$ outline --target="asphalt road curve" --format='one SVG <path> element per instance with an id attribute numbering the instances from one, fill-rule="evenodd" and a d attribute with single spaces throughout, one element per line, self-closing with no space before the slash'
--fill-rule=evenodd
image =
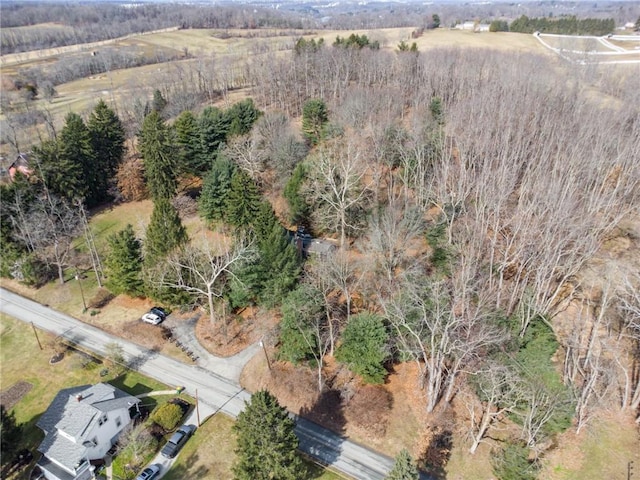
<path id="1" fill-rule="evenodd" d="M 82 348 L 103 356 L 106 352 L 106 345 L 114 341 L 122 347 L 126 361 L 131 367 L 152 378 L 171 386 L 184 386 L 188 394 L 195 397 L 197 392 L 201 420 L 220 411 L 235 418 L 251 396 L 235 382 L 226 378 L 221 374 L 197 366 L 184 364 L 171 358 L 109 334 L 99 329 L 0 287 L 0 312 L 60 336 Z M 300 450 L 316 458 L 319 462 L 358 480 L 382 480 L 393 465 L 392 459 L 348 440 L 314 423 L 302 418 L 296 418 L 296 432 L 300 441 Z M 420 480 L 436 480 L 423 474 Z M 223 364 L 225 359 L 218 359 Z"/>

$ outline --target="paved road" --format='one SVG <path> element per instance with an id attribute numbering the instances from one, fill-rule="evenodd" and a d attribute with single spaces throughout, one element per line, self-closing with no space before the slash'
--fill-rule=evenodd
<path id="1" fill-rule="evenodd" d="M 39 328 L 53 333 L 101 355 L 106 354 L 105 345 L 114 341 L 122 346 L 126 360 L 137 370 L 170 386 L 183 385 L 191 396 L 198 394 L 201 420 L 220 411 L 235 418 L 250 398 L 250 394 L 240 387 L 237 382 L 225 378 L 225 359 L 220 359 L 214 364 L 209 360 L 206 368 L 185 364 L 114 336 L 78 320 L 8 291 L 0 288 L 0 311 L 24 322 L 31 322 Z M 392 460 L 355 443 L 342 438 L 334 433 L 302 418 L 298 418 L 296 432 L 300 440 L 301 450 L 353 478 L 365 480 L 382 480 L 393 464 Z M 237 368 L 234 364 L 226 373 L 235 374 Z M 432 480 L 425 475 L 422 480 Z"/>

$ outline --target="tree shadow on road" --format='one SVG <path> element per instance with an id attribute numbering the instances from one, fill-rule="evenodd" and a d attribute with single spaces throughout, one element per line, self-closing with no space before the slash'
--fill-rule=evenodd
<path id="1" fill-rule="evenodd" d="M 346 428 L 346 420 L 343 409 L 343 403 L 339 391 L 330 389 L 322 392 L 318 397 L 316 402 L 310 407 L 301 409 L 296 429 L 300 442 L 300 450 L 314 460 L 324 465 L 331 465 L 336 462 L 341 452 Z M 313 435 L 304 435 L 308 432 L 313 431 L 319 425 L 329 430 L 334 434 L 330 438 L 322 437 L 321 441 Z M 313 472 L 317 472 L 317 469 L 310 469 L 309 478 L 317 478 Z"/>
<path id="2" fill-rule="evenodd" d="M 341 436 L 345 434 L 347 421 L 345 417 L 343 404 L 340 392 L 338 390 L 328 389 L 322 392 L 318 397 L 315 403 L 310 407 L 304 407 L 299 411 L 301 416 L 327 428 Z"/>
<path id="3" fill-rule="evenodd" d="M 138 370 L 147 362 L 159 356 L 160 350 L 158 347 L 154 347 L 150 349 L 145 349 L 142 354 L 132 357 L 127 363 L 127 367 L 133 370 Z"/>

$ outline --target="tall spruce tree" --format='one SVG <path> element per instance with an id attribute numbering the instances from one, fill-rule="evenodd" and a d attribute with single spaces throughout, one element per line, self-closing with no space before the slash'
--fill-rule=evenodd
<path id="1" fill-rule="evenodd" d="M 253 394 L 250 401 L 239 415 L 233 428 L 237 435 L 236 462 L 232 468 L 235 480 L 297 480 L 305 477 L 304 466 L 297 454 L 298 440 L 294 431 L 295 423 L 288 415 L 287 411 L 280 405 L 275 397 L 264 389 Z"/>
<path id="2" fill-rule="evenodd" d="M 168 102 L 163 96 L 159 89 L 156 89 L 153 94 L 152 107 L 151 107 L 153 111 L 157 111 L 161 116 Z"/>
<path id="3" fill-rule="evenodd" d="M 292 222 L 297 224 L 301 223 L 305 223 L 309 215 L 310 208 L 301 192 L 307 173 L 307 166 L 303 163 L 299 163 L 295 168 L 285 187 L 283 194 L 289 205 L 289 217 Z"/>
<path id="4" fill-rule="evenodd" d="M 215 157 L 219 148 L 225 141 L 229 130 L 230 124 L 229 117 L 221 110 L 215 107 L 206 107 L 201 114 L 198 120 L 198 125 L 200 133 L 200 149 L 202 157 L 200 161 L 208 162 Z"/>
<path id="5" fill-rule="evenodd" d="M 303 107 L 302 126 L 302 132 L 311 145 L 315 145 L 322 139 L 324 130 L 328 120 L 328 111 L 326 105 L 322 99 L 311 99 L 306 102 Z"/>
<path id="6" fill-rule="evenodd" d="M 14 456 L 17 451 L 23 431 L 22 425 L 17 423 L 15 417 L 15 413 L 7 411 L 4 405 L 0 405 L 0 438 L 2 455 L 1 458 L 1 465 L 3 469 L 8 465 L 13 462 L 15 458 Z"/>
<path id="7" fill-rule="evenodd" d="M 296 286 L 300 273 L 300 260 L 297 250 L 287 237 L 282 226 L 276 222 L 268 234 L 259 241 L 259 264 L 257 268 L 260 273 L 261 283 L 259 298 L 261 305 L 271 307 L 281 302 L 282 298 Z"/>
<path id="8" fill-rule="evenodd" d="M 233 174 L 231 180 L 230 189 L 226 199 L 225 218 L 226 223 L 239 228 L 244 228 L 248 227 L 252 224 L 258 213 L 261 203 L 261 196 L 255 183 L 243 170 L 236 169 Z"/>
<path id="9" fill-rule="evenodd" d="M 105 260 L 105 264 L 107 271 L 107 279 L 106 286 L 115 294 L 120 294 L 124 293 L 135 297 L 144 295 L 144 283 L 142 277 L 142 245 L 139 239 L 136 238 L 132 225 L 128 224 L 124 229 L 108 237 L 109 252 Z"/>
<path id="10" fill-rule="evenodd" d="M 202 177 L 204 172 L 211 168 L 211 161 L 203 161 L 203 155 L 201 155 L 200 142 L 200 133 L 197 119 L 193 113 L 187 110 L 182 112 L 176 119 L 173 125 L 175 132 L 175 139 L 178 152 L 178 162 L 177 169 L 179 173 L 188 174 Z"/>
<path id="11" fill-rule="evenodd" d="M 78 175 L 73 183 L 73 188 L 63 193 L 64 197 L 70 200 L 91 198 L 96 187 L 95 156 L 91 141 L 90 132 L 81 117 L 75 113 L 68 113 L 65 119 L 65 124 L 58 137 L 58 159 L 66 165 L 74 167 L 66 174 L 73 175 Z"/>
<path id="12" fill-rule="evenodd" d="M 170 252 L 187 241 L 187 235 L 185 227 L 182 224 L 177 211 L 168 199 L 160 198 L 155 202 L 150 222 L 147 228 L 144 249 L 145 252 L 144 263 L 146 267 L 153 267 Z"/>
<path id="13" fill-rule="evenodd" d="M 227 200 L 231 187 L 231 180 L 236 168 L 234 163 L 224 156 L 219 154 L 211 169 L 204 180 L 199 202 L 199 208 L 200 214 L 205 220 L 212 221 L 222 220 L 225 216 L 227 205 Z"/>
<path id="14" fill-rule="evenodd" d="M 252 99 L 248 98 L 235 104 L 224 113 L 228 119 L 229 127 L 227 135 L 229 136 L 236 135 L 243 135 L 248 133 L 255 122 L 259 118 L 262 113 L 256 108 Z"/>
<path id="15" fill-rule="evenodd" d="M 177 187 L 176 170 L 176 150 L 174 146 L 171 132 L 157 111 L 153 111 L 145 117 L 139 137 L 139 148 L 144 162 L 147 184 L 151 197 L 156 201 L 160 199 L 170 199 L 175 196 Z"/>
<path id="16" fill-rule="evenodd" d="M 395 462 L 393 468 L 385 478 L 385 480 L 419 480 L 419 473 L 414 461 L 407 449 L 402 449 L 395 458 Z"/>
<path id="17" fill-rule="evenodd" d="M 262 202 L 250 226 L 250 231 L 257 238 L 258 253 L 251 262 L 241 265 L 234 273 L 234 277 L 230 285 L 230 301 L 234 307 L 245 306 L 252 303 L 258 303 L 267 307 L 271 307 L 279 303 L 283 297 L 296 286 L 301 270 L 301 260 L 296 249 L 285 233 L 285 229 L 281 226 L 271 208 L 267 202 Z"/>
<path id="18" fill-rule="evenodd" d="M 87 124 L 95 157 L 93 169 L 93 187 L 87 196 L 87 205 L 91 206 L 109 200 L 109 187 L 114 182 L 117 169 L 122 161 L 125 149 L 125 132 L 122 123 L 116 114 L 104 101 L 100 100 L 92 112 Z"/>

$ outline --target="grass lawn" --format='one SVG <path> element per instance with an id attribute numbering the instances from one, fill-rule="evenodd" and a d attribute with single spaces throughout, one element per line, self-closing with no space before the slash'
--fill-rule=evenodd
<path id="1" fill-rule="evenodd" d="M 224 480 L 233 478 L 231 467 L 235 457 L 234 450 L 236 446 L 235 435 L 232 430 L 233 419 L 223 414 L 216 414 L 208 419 L 196 432 L 194 436 L 188 441 L 170 470 L 162 479 L 169 480 L 180 480 L 188 478 L 202 480 Z M 334 480 L 345 478 L 308 462 L 311 472 L 309 479 L 326 480 Z"/>
<path id="2" fill-rule="evenodd" d="M 619 412 L 613 412 L 594 419 L 578 436 L 572 431 L 568 431 L 559 438 L 560 449 L 551 453 L 544 462 L 545 468 L 539 477 L 551 480 L 590 480 L 613 479 L 626 479 L 628 464 L 632 461 L 636 472 L 640 463 L 640 433 L 634 423 L 632 415 L 625 415 Z"/>

